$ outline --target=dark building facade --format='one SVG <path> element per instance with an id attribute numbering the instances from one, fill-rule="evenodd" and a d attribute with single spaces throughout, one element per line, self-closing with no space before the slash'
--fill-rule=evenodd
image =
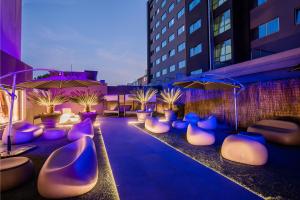
<path id="1" fill-rule="evenodd" d="M 169 0 L 150 0 L 147 2 L 148 58 L 148 65 L 147 69 L 148 83 L 155 85 L 168 82 L 186 76 L 194 75 L 259 57 L 298 47 L 300 46 L 299 31 L 299 18 L 298 13 L 300 1 L 296 0 L 292 0 L 285 4 L 280 0 Z M 273 19 L 278 19 L 278 25 L 281 29 L 273 34 L 269 33 L 273 31 L 274 25 L 277 21 L 270 25 L 259 26 Z M 283 44 L 287 38 L 290 44 Z M 267 33 L 262 33 L 266 29 Z"/>

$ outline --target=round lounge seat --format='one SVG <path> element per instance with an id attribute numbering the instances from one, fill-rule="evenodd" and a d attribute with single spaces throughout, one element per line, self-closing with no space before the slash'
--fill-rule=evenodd
<path id="1" fill-rule="evenodd" d="M 43 137 L 48 140 L 54 140 L 62 138 L 66 136 L 66 131 L 62 129 L 56 128 L 49 128 L 51 129 L 46 129 L 43 134 Z"/>
<path id="2" fill-rule="evenodd" d="M 288 145 L 300 145 L 300 126 L 297 124 L 292 122 L 279 120 L 260 120 L 262 121 L 258 121 L 255 125 L 248 127 L 247 132 L 254 132 L 259 133 L 265 137 L 267 141 L 274 142 L 279 144 Z"/>
<path id="3" fill-rule="evenodd" d="M 200 145 L 198 146 L 210 145 L 214 144 L 215 140 L 215 136 L 214 133 L 208 130 L 205 130 L 200 128 L 195 125 L 189 124 L 188 126 L 187 133 L 186 137 L 188 142 L 193 145 Z"/>
<path id="4" fill-rule="evenodd" d="M 70 141 L 74 141 L 83 137 L 86 136 L 93 138 L 94 136 L 94 130 L 93 125 L 91 119 L 88 118 L 83 121 L 74 125 L 73 126 L 68 133 L 68 136 L 67 136 Z"/>
<path id="5" fill-rule="evenodd" d="M 96 185 L 98 178 L 98 167 L 96 150 L 95 145 L 93 141 L 90 137 L 85 136 L 73 142 L 54 151 L 48 158 L 45 162 L 39 174 L 38 179 L 38 191 L 40 195 L 46 198 L 65 198 L 78 196 L 88 192 Z"/>
<path id="6" fill-rule="evenodd" d="M 186 129 L 188 126 L 188 122 L 184 121 L 177 120 L 177 121 L 172 122 L 172 127 L 178 129 Z"/>
<path id="7" fill-rule="evenodd" d="M 169 131 L 170 129 L 170 125 L 168 123 L 164 122 L 160 122 L 157 118 L 149 117 L 147 119 L 146 117 L 145 124 L 145 128 L 151 132 L 154 133 L 165 133 Z"/>
<path id="8" fill-rule="evenodd" d="M 207 119 L 198 121 L 197 123 L 198 127 L 209 130 L 213 130 L 217 128 L 217 120 L 215 116 L 209 116 Z"/>
<path id="9" fill-rule="evenodd" d="M 267 162 L 268 158 L 268 152 L 264 144 L 261 142 L 255 139 L 251 139 L 251 137 L 242 135 L 243 134 L 238 134 L 236 135 L 231 135 L 225 138 L 221 148 L 221 154 L 225 159 L 240 163 L 251 165 L 263 165 Z"/>
<path id="10" fill-rule="evenodd" d="M 197 122 L 201 120 L 200 116 L 198 114 L 191 112 L 189 113 L 184 116 L 183 122 L 184 121 L 189 122 L 187 123 L 197 124 Z"/>
<path id="11" fill-rule="evenodd" d="M 29 142 L 38 137 L 42 135 L 43 131 L 43 129 L 30 123 L 25 121 L 20 121 L 22 122 L 17 122 L 12 125 L 11 134 L 11 143 L 14 144 L 20 144 Z M 3 132 L 2 136 L 2 140 L 3 144 L 7 144 L 7 139 L 9 132 L 9 128 L 10 127 L 6 126 Z"/>
<path id="12" fill-rule="evenodd" d="M 26 157 L 9 157 L 11 158 L 0 159 L 0 174 L 1 184 L 0 189 L 1 187 L 1 192 L 4 191 L 14 188 L 23 184 L 32 178 L 32 177 L 34 173 L 34 168 L 32 163 L 30 159 Z"/>

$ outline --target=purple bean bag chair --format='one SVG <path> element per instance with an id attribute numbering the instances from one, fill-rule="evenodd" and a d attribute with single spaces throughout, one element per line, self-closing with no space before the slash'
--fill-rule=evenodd
<path id="1" fill-rule="evenodd" d="M 11 143 L 14 144 L 20 144 L 29 142 L 38 137 L 43 133 L 43 129 L 30 123 L 25 121 L 20 121 L 22 122 L 17 122 L 12 125 L 11 136 Z M 3 133 L 2 138 L 2 140 L 3 144 L 7 144 L 7 140 L 9 127 L 7 126 L 6 126 Z"/>
<path id="2" fill-rule="evenodd" d="M 83 121 L 74 125 L 73 126 L 70 130 L 67 137 L 70 141 L 74 141 L 83 137 L 86 136 L 93 138 L 94 136 L 94 130 L 93 125 L 91 119 L 88 118 Z"/>
<path id="3" fill-rule="evenodd" d="M 96 185 L 98 178 L 98 166 L 96 150 L 95 145 L 93 141 L 90 137 L 84 136 L 82 138 L 75 141 L 54 151 L 48 158 L 45 162 L 39 174 L 38 179 L 38 191 L 40 195 L 46 198 L 65 198 L 78 196 L 88 192 Z"/>

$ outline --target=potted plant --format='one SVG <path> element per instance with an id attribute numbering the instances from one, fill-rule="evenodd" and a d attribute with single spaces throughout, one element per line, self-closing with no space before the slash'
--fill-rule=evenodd
<path id="1" fill-rule="evenodd" d="M 179 100 L 182 95 L 182 93 L 180 89 L 177 89 L 173 88 L 171 89 L 167 89 L 163 90 L 160 94 L 162 98 L 161 97 L 162 101 L 163 101 L 168 104 L 168 110 L 166 110 L 164 111 L 165 117 L 167 121 L 172 121 L 176 120 L 176 116 L 174 110 L 174 106 L 175 102 Z"/>
<path id="2" fill-rule="evenodd" d="M 145 121 L 146 117 L 151 116 L 152 112 L 153 111 L 146 110 L 147 103 L 157 94 L 157 90 L 150 88 L 146 90 L 144 90 L 142 89 L 134 91 L 133 94 L 133 99 L 141 104 L 141 110 L 137 111 L 137 115 L 138 121 L 143 122 Z"/>
<path id="3" fill-rule="evenodd" d="M 89 118 L 94 122 L 96 120 L 97 114 L 96 112 L 92 112 L 91 109 L 92 106 L 97 105 L 103 101 L 103 95 L 101 92 L 97 91 L 92 91 L 88 89 L 86 90 L 77 90 L 72 92 L 71 95 L 70 100 L 83 106 L 84 106 L 84 112 L 79 113 L 82 122 L 84 119 Z"/>
<path id="4" fill-rule="evenodd" d="M 49 91 L 41 90 L 36 90 L 36 89 L 31 92 L 28 92 L 27 95 L 28 99 L 33 102 L 37 103 L 37 104 L 42 106 L 46 106 L 47 110 L 47 112 L 40 115 L 42 123 L 45 127 L 46 128 L 54 128 L 59 119 L 60 115 L 60 113 L 54 112 L 55 110 L 55 106 L 66 102 L 68 99 L 61 90 L 47 90 Z"/>

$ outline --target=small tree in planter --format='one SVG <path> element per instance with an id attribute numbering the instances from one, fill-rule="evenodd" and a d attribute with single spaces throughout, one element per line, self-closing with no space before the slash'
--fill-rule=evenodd
<path id="1" fill-rule="evenodd" d="M 146 90 L 146 91 L 142 89 L 134 91 L 133 94 L 133 96 L 134 100 L 138 101 L 141 105 L 141 110 L 139 111 L 137 111 L 137 115 L 138 121 L 143 122 L 144 122 L 147 116 L 151 116 L 152 111 L 147 111 L 146 108 L 147 103 L 157 94 L 157 90 L 150 88 Z"/>
<path id="2" fill-rule="evenodd" d="M 176 119 L 176 118 L 175 114 L 173 110 L 174 108 L 174 104 L 179 100 L 182 95 L 182 93 L 180 89 L 177 89 L 173 88 L 171 89 L 163 90 L 160 94 L 162 98 L 162 102 L 163 101 L 168 104 L 168 110 L 166 110 L 164 111 L 166 120 L 168 121 L 172 121 Z"/>
<path id="3" fill-rule="evenodd" d="M 27 95 L 28 99 L 33 102 L 37 103 L 37 104 L 42 106 L 46 106 L 48 112 L 41 114 L 41 118 L 43 125 L 44 123 L 45 128 L 54 128 L 56 123 L 57 123 L 59 118 L 60 114 L 54 112 L 56 104 L 57 105 L 59 105 L 64 103 L 69 100 L 68 99 L 61 90 L 47 90 L 49 91 L 42 90 L 33 90 L 32 92 L 28 92 Z"/>
<path id="4" fill-rule="evenodd" d="M 97 113 L 95 112 L 91 112 L 91 107 L 95 105 L 97 105 L 103 101 L 103 95 L 101 92 L 97 91 L 92 91 L 88 89 L 86 90 L 77 90 L 71 93 L 71 98 L 70 96 L 71 101 L 72 101 L 81 105 L 84 106 L 84 112 L 80 113 L 79 112 L 82 121 L 83 120 L 87 118 L 89 118 L 94 122 L 97 116 Z"/>

